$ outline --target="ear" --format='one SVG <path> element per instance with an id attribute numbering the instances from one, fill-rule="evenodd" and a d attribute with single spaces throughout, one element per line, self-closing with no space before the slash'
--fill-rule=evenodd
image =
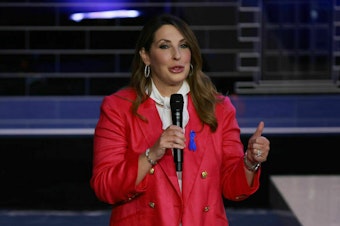
<path id="1" fill-rule="evenodd" d="M 144 48 L 142 48 L 139 52 L 139 54 L 145 65 L 150 65 L 150 61 L 148 53 L 146 52 Z"/>

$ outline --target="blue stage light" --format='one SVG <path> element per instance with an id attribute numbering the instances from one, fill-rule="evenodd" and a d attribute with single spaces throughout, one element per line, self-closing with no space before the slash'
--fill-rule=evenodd
<path id="1" fill-rule="evenodd" d="M 91 12 L 77 13 L 71 14 L 70 19 L 74 21 L 79 22 L 84 19 L 105 19 L 124 18 L 134 18 L 139 16 L 140 14 L 140 12 L 136 10 L 112 10 L 108 11 L 101 11 Z"/>

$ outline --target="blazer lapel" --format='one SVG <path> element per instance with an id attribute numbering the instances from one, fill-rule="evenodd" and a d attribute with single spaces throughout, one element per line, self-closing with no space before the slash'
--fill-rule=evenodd
<path id="1" fill-rule="evenodd" d="M 202 124 L 198 116 L 191 100 L 189 95 L 188 109 L 190 117 L 187 125 L 185 130 L 186 136 L 186 147 L 184 151 L 183 170 L 183 195 L 184 203 L 189 197 L 197 177 L 201 175 L 201 172 L 197 172 L 200 170 L 201 163 L 208 147 L 207 146 L 207 140 L 210 139 L 210 132 L 209 134 L 210 128 L 207 126 Z M 196 145 L 196 150 L 190 150 L 189 148 L 190 136 L 190 132 L 193 132 L 195 134 L 194 141 Z"/>
<path id="2" fill-rule="evenodd" d="M 143 135 L 148 145 L 148 147 L 151 147 L 154 143 L 154 141 L 158 139 L 159 134 L 161 134 L 162 130 L 162 123 L 158 114 L 157 108 L 156 108 L 155 104 L 151 98 L 148 98 L 144 103 L 140 105 L 138 109 L 138 113 L 147 119 L 147 122 L 146 122 L 142 120 L 138 120 L 139 128 L 139 132 L 140 130 Z"/>

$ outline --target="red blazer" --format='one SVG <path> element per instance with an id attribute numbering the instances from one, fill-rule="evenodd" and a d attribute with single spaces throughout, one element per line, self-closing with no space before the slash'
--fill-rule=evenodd
<path id="1" fill-rule="evenodd" d="M 188 146 L 190 130 L 196 133 L 195 142 L 197 147 L 196 151 L 184 148 L 183 177 L 183 190 L 181 195 L 177 179 L 174 161 L 170 149 L 158 162 L 140 184 L 135 185 L 139 155 L 154 144 L 162 132 L 162 124 L 154 101 L 150 98 L 140 105 L 138 113 L 147 118 L 147 122 L 142 120 L 131 113 L 131 102 L 135 97 L 135 93 L 130 89 L 124 89 L 104 98 L 101 107 L 100 117 L 95 130 L 94 145 L 93 174 L 91 180 L 91 185 L 98 198 L 102 201 L 113 205 L 110 223 L 111 226 L 179 226 L 181 221 L 183 226 L 228 226 L 222 195 L 228 199 L 238 201 L 245 199 L 259 188 L 259 171 L 256 174 L 253 186 L 249 187 L 246 180 L 242 158 L 244 153 L 243 146 L 240 140 L 240 130 L 235 117 L 235 109 L 227 96 L 224 102 L 216 106 L 216 114 L 218 121 L 218 128 L 216 132 L 212 133 L 207 125 L 202 126 L 189 95 L 188 103 L 189 121 L 185 128 L 185 134 Z"/>

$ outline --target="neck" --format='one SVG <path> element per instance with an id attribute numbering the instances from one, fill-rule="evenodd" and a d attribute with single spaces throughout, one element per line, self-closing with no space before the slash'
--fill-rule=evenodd
<path id="1" fill-rule="evenodd" d="M 156 80 L 153 80 L 154 83 L 157 89 L 161 96 L 165 97 L 169 97 L 173 94 L 178 92 L 181 87 L 183 83 L 182 81 L 180 84 L 172 85 L 174 86 L 169 85 L 165 85 L 160 83 Z"/>

